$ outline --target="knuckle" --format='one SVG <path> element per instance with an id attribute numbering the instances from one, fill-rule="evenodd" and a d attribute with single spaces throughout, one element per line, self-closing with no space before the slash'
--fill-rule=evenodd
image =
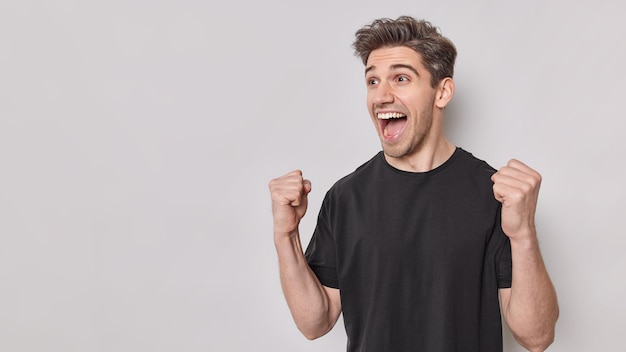
<path id="1" fill-rule="evenodd" d="M 525 197 L 525 193 L 521 191 L 516 191 L 511 194 L 511 198 L 516 202 L 521 202 L 523 201 Z"/>
<path id="2" fill-rule="evenodd" d="M 520 186 L 521 190 L 519 193 L 522 198 L 525 194 L 526 194 L 530 193 L 534 187 L 532 186 L 534 185 L 527 183 L 525 183 Z"/>
<path id="3" fill-rule="evenodd" d="M 535 173 L 534 178 L 535 184 L 538 185 L 542 182 L 542 178 L 541 174 L 537 173 Z"/>

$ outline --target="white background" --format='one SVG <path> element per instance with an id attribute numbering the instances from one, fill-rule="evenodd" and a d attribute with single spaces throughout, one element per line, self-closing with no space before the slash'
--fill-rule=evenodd
<path id="1" fill-rule="evenodd" d="M 272 237 L 268 180 L 299 167 L 313 183 L 309 213 L 302 223 L 303 243 L 308 243 L 321 200 L 329 186 L 380 150 L 366 110 L 363 67 L 350 48 L 355 30 L 375 18 L 406 14 L 432 21 L 457 45 L 456 94 L 447 112 L 447 133 L 452 141 L 498 168 L 515 156 L 540 171 L 544 177 L 538 214 L 542 252 L 559 294 L 561 314 L 552 351 L 622 351 L 626 311 L 625 258 L 624 80 L 626 76 L 625 9 L 622 1 L 393 1 L 231 1 L 16 1 L 2 0 L 0 12 L 0 351 L 345 351 L 345 335 L 341 321 L 329 335 L 310 343 L 294 327 L 281 292 Z M 522 351 L 505 331 L 506 351 Z"/>

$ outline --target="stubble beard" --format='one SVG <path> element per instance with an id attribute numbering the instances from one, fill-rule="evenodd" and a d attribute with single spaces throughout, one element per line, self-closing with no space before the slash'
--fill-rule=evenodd
<path id="1" fill-rule="evenodd" d="M 408 137 L 403 135 L 406 139 L 392 145 L 386 144 L 381 139 L 381 143 L 384 154 L 388 157 L 399 159 L 417 154 L 424 146 L 427 142 L 431 131 L 433 122 L 432 113 L 432 109 L 426 109 L 421 112 L 417 119 L 418 124 L 423 124 L 415 134 L 415 135 Z M 410 133 L 410 131 L 406 131 L 403 133 Z"/>

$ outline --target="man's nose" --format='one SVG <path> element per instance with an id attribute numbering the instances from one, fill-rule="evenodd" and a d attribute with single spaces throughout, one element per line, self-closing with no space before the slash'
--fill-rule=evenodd
<path id="1" fill-rule="evenodd" d="M 376 104 L 382 104 L 389 103 L 393 102 L 393 93 L 392 95 L 393 87 L 388 83 L 383 81 L 382 83 L 381 81 L 375 91 L 374 102 Z"/>

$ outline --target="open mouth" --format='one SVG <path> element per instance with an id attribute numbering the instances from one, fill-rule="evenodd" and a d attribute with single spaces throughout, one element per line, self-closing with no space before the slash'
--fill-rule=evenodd
<path id="1" fill-rule="evenodd" d="M 377 116 L 379 123 L 380 130 L 382 134 L 385 139 L 392 139 L 396 137 L 402 133 L 406 126 L 407 122 L 407 116 L 401 113 L 397 112 L 387 112 L 385 113 L 378 113 Z"/>

